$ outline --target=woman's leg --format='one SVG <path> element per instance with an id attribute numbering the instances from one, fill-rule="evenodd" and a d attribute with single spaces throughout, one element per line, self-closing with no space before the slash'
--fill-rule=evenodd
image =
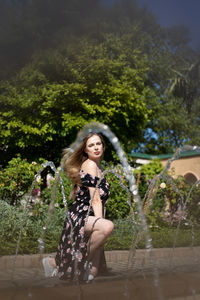
<path id="1" fill-rule="evenodd" d="M 114 224 L 110 221 L 102 218 L 96 221 L 97 217 L 89 216 L 85 225 L 85 229 L 86 235 L 90 237 L 88 243 L 88 260 L 91 261 L 93 266 L 91 271 L 93 275 L 96 275 L 98 271 L 99 261 L 100 261 L 101 251 L 103 251 L 103 246 L 108 238 L 112 232 L 114 228 Z M 52 257 L 49 258 L 49 263 L 52 267 L 56 267 L 55 259 Z M 96 222 L 94 226 L 94 224 L 95 220 Z"/>
<path id="2" fill-rule="evenodd" d="M 88 260 L 92 262 L 91 274 L 95 276 L 97 275 L 99 268 L 100 259 L 103 249 L 103 247 L 99 247 L 95 252 L 95 254 L 94 254 L 92 259 L 88 258 L 90 259 Z"/>
<path id="3" fill-rule="evenodd" d="M 55 269 L 56 267 L 56 265 L 55 258 L 51 257 L 49 257 L 49 262 L 50 266 L 54 267 Z"/>
<path id="4" fill-rule="evenodd" d="M 91 271 L 93 275 L 96 275 L 98 271 L 99 262 L 101 253 L 103 246 L 108 238 L 112 232 L 114 228 L 114 224 L 110 221 L 102 218 L 96 221 L 97 217 L 89 216 L 85 225 L 85 229 L 86 235 L 90 237 L 88 241 L 88 260 L 92 262 L 93 263 L 93 267 Z"/>

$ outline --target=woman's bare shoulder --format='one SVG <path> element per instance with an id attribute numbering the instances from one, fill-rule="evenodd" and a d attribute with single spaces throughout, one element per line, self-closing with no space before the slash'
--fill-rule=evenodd
<path id="1" fill-rule="evenodd" d="M 94 176 L 97 176 L 97 166 L 95 162 L 91 160 L 87 159 L 86 162 L 85 160 L 81 166 L 81 170 Z"/>

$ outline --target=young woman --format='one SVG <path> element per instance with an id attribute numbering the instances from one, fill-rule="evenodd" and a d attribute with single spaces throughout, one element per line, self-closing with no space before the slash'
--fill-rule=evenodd
<path id="1" fill-rule="evenodd" d="M 69 218 L 66 218 L 56 256 L 55 258 L 48 257 L 43 259 L 43 264 L 46 276 L 53 276 L 57 271 L 59 279 L 66 279 L 90 281 L 97 275 L 99 267 L 100 258 L 103 246 L 113 230 L 114 226 L 112 222 L 103 218 L 103 207 L 109 196 L 109 184 L 103 176 L 103 171 L 101 165 L 101 159 L 105 150 L 105 144 L 101 135 L 96 133 L 89 133 L 78 147 L 64 163 L 64 168 L 66 173 L 72 181 L 73 187 L 71 194 L 74 201 L 69 210 Z"/>

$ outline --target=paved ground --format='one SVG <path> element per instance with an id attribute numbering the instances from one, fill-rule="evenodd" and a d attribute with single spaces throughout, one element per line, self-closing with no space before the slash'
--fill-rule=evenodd
<path id="1" fill-rule="evenodd" d="M 74 286 L 55 278 L 45 278 L 41 264 L 41 255 L 20 255 L 16 258 L 11 256 L 4 256 L 0 257 L 0 300 L 5 300 L 44 299 L 69 300 L 73 299 L 88 300 L 93 299 L 97 300 L 116 299 L 135 299 L 139 300 L 170 299 L 178 300 L 183 299 L 200 299 L 200 247 L 186 248 L 166 249 L 155 249 L 151 252 L 144 250 L 136 250 L 136 254 L 129 258 L 129 251 L 110 251 L 105 253 L 107 264 L 109 268 L 109 275 L 97 277 L 93 283 L 89 285 Z M 15 267 L 13 270 L 13 264 L 15 260 Z"/>

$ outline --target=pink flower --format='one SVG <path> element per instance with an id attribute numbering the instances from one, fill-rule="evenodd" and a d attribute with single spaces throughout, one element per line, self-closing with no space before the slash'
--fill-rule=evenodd
<path id="1" fill-rule="evenodd" d="M 82 236 L 84 233 L 84 227 L 83 225 L 79 231 L 79 232 Z"/>
<path id="2" fill-rule="evenodd" d="M 160 186 L 162 189 L 166 188 L 166 185 L 163 181 L 160 185 Z"/>
<path id="3" fill-rule="evenodd" d="M 40 196 L 41 193 L 40 192 L 39 188 L 37 188 L 32 191 L 32 196 Z"/>
<path id="4" fill-rule="evenodd" d="M 82 260 L 83 256 L 81 252 L 79 252 L 78 254 L 78 258 L 77 256 L 79 262 Z"/>
<path id="5" fill-rule="evenodd" d="M 75 215 L 72 217 L 73 221 L 77 221 L 75 220 L 79 217 Z"/>
<path id="6" fill-rule="evenodd" d="M 100 190 L 100 195 L 103 195 L 104 193 L 104 192 L 100 187 L 99 192 Z"/>

